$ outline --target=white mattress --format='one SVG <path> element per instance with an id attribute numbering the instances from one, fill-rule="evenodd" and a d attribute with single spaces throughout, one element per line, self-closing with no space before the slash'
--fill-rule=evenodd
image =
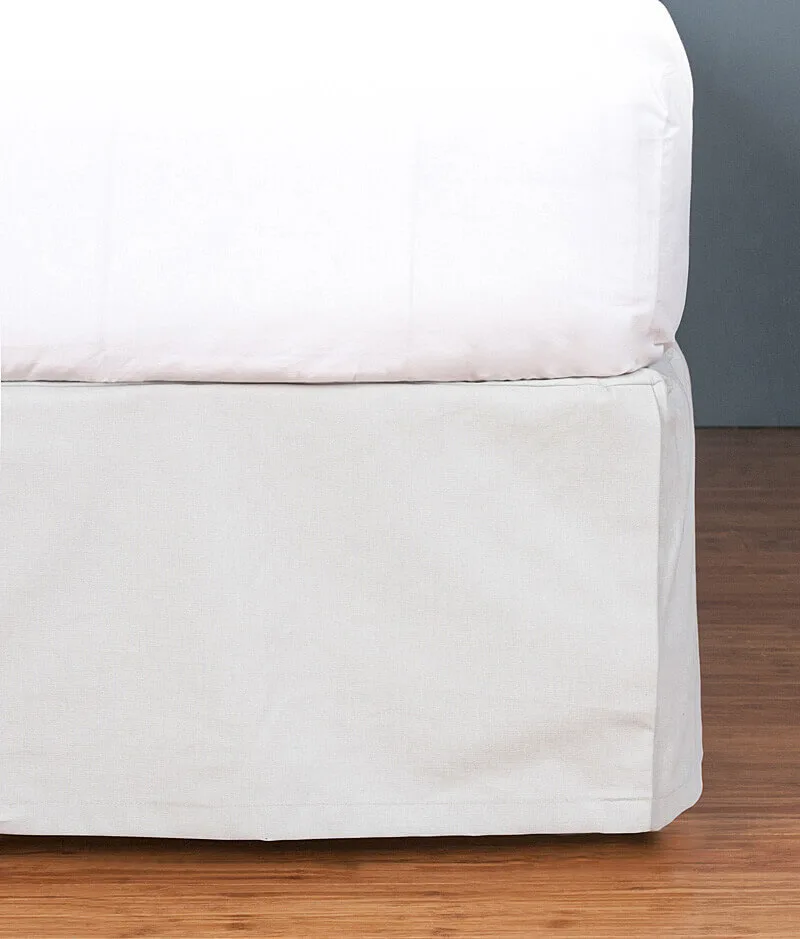
<path id="1" fill-rule="evenodd" d="M 619 378 L 538 383 L 344 385 L 14 384 L 4 386 L 0 531 L 0 832 L 256 839 L 636 831 L 661 828 L 698 798 L 701 784 L 700 699 L 694 581 L 692 410 L 684 361 L 672 349 L 657 367 Z"/>
<path id="2" fill-rule="evenodd" d="M 2 375 L 5 380 L 291 382 L 512 379 L 621 374 L 655 362 L 674 337 L 683 309 L 687 274 L 692 92 L 687 59 L 667 11 L 654 0 L 560 0 L 556 3 L 476 2 L 193 4 L 47 4 L 30 1 L 8 12 L 0 45 L 0 150 Z"/>

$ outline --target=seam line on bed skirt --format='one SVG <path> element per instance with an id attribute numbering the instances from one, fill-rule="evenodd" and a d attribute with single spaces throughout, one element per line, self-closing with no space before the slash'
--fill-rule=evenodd
<path id="1" fill-rule="evenodd" d="M 670 798 L 692 782 L 692 777 L 688 776 L 682 784 L 655 800 L 647 796 L 637 796 L 613 798 L 594 798 L 576 799 L 544 798 L 538 799 L 502 801 L 494 800 L 484 800 L 425 802 L 344 802 L 270 803 L 262 802 L 238 804 L 227 803 L 220 805 L 153 800 L 123 801 L 118 803 L 77 800 L 73 802 L 57 802 L 50 800 L 43 802 L 18 801 L 10 804 L 27 806 L 32 805 L 99 805 L 113 807 L 129 804 L 141 804 L 162 806 L 166 808 L 180 806 L 185 807 L 218 809 L 267 808 L 324 808 L 368 806 L 383 807 L 451 807 L 479 805 L 492 806 L 500 806 L 546 804 L 550 805 L 557 804 L 573 805 L 591 803 L 659 802 Z"/>

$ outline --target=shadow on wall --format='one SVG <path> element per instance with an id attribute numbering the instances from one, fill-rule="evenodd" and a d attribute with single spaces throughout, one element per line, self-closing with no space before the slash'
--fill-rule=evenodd
<path id="1" fill-rule="evenodd" d="M 747 0 L 665 0 L 685 41 L 693 67 L 696 93 L 692 263 L 688 306 L 679 337 L 692 368 L 698 425 L 800 426 L 800 43 L 800 2 L 776 0 L 757 5 Z"/>

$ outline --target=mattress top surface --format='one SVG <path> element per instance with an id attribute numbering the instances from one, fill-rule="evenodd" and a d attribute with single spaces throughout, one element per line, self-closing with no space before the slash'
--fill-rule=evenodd
<path id="1" fill-rule="evenodd" d="M 1 351 L 3 380 L 148 381 L 427 381 L 510 380 L 623 374 L 655 362 L 673 339 L 683 311 L 688 263 L 692 88 L 686 56 L 667 12 L 656 0 L 569 0 L 551 6 L 525 3 L 281 4 L 234 4 L 181 16 L 182 5 L 138 4 L 127 13 L 109 4 L 74 3 L 43 20 L 38 2 L 23 5 L 0 40 L 0 128 L 7 143 L 0 154 Z"/>

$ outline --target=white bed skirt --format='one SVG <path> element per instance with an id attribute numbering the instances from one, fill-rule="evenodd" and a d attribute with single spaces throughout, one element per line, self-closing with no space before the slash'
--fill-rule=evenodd
<path id="1" fill-rule="evenodd" d="M 644 831 L 662 828 L 695 802 L 701 791 L 701 743 L 693 530 L 693 427 L 688 375 L 675 347 L 657 367 L 619 378 L 522 383 L 322 386 L 6 384 L 3 389 L 2 498 L 0 505 L 0 833 L 266 839 Z"/>

